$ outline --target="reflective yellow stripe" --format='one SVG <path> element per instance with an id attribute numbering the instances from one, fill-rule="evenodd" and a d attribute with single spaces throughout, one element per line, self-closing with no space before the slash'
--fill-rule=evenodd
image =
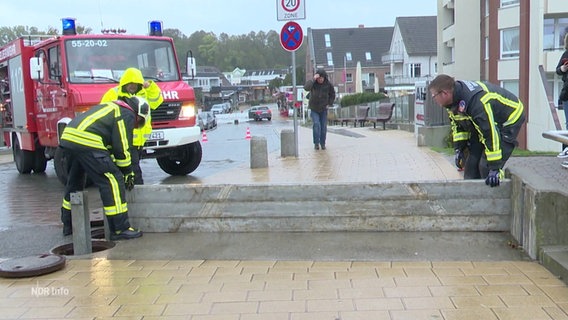
<path id="1" fill-rule="evenodd" d="M 119 184 L 114 175 L 108 172 L 105 175 L 110 183 L 113 200 L 115 205 L 113 206 L 104 206 L 103 209 L 106 216 L 111 216 L 127 212 L 128 211 L 127 207 L 127 203 L 121 201 Z"/>
<path id="2" fill-rule="evenodd" d="M 102 137 L 88 132 L 78 130 L 77 128 L 66 127 L 60 139 L 73 142 L 77 144 L 97 149 L 107 150 L 107 148 L 103 142 Z"/>
<path id="3" fill-rule="evenodd" d="M 70 201 L 65 201 L 67 200 L 63 199 L 62 206 L 64 209 L 71 210 L 71 206 Z"/>
<path id="4" fill-rule="evenodd" d="M 469 132 L 458 132 L 453 135 L 453 140 L 454 142 L 461 141 L 465 141 L 469 140 L 470 136 Z"/>

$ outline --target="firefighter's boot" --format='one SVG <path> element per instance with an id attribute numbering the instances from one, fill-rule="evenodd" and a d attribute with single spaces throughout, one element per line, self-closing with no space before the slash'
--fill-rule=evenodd
<path id="1" fill-rule="evenodd" d="M 109 223 L 109 227 L 111 235 L 111 240 L 125 240 L 137 238 L 142 236 L 144 234 L 139 230 L 137 230 L 131 227 L 128 218 L 127 212 L 124 213 L 110 216 L 106 216 Z"/>
<path id="2" fill-rule="evenodd" d="M 63 224 L 63 236 L 67 236 L 72 234 L 72 221 L 71 212 L 68 210 L 62 208 L 61 211 L 61 220 Z"/>

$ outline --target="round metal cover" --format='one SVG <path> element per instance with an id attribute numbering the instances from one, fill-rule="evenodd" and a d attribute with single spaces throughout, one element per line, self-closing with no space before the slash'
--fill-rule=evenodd
<path id="1" fill-rule="evenodd" d="M 37 255 L 10 259 L 6 260 L 0 263 L 0 277 L 11 278 L 33 277 L 50 273 L 62 269 L 65 265 L 66 260 L 65 256 L 50 254 L 43 254 Z"/>

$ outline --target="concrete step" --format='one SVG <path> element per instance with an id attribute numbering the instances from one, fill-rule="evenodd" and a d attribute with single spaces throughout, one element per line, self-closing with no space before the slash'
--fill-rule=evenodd
<path id="1" fill-rule="evenodd" d="M 186 232 L 190 231 L 209 232 L 258 232 L 387 231 L 509 231 L 511 221 L 511 185 L 507 180 L 498 188 L 488 188 L 483 181 L 465 181 L 362 184 L 339 184 L 325 185 L 309 184 L 287 185 L 153 185 L 138 186 L 128 195 L 129 215 L 132 223 L 146 232 Z"/>
<path id="2" fill-rule="evenodd" d="M 541 248 L 540 256 L 539 259 L 544 267 L 560 279 L 567 283 L 568 277 L 568 246 L 564 245 L 558 245 L 556 246 L 545 246 Z"/>

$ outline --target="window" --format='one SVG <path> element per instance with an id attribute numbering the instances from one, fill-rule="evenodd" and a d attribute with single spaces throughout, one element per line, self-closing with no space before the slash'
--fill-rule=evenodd
<path id="1" fill-rule="evenodd" d="M 543 39 L 543 49 L 547 50 L 564 49 L 564 37 L 568 30 L 568 17 L 558 18 L 549 18 L 545 17 L 544 21 L 544 25 L 543 32 L 544 32 Z"/>
<path id="2" fill-rule="evenodd" d="M 517 5 L 518 5 L 520 1 L 518 0 L 501 0 L 501 8 L 506 7 Z"/>
<path id="3" fill-rule="evenodd" d="M 52 80 L 62 80 L 60 79 L 61 73 L 61 64 L 59 50 L 59 46 L 58 46 L 48 49 L 48 54 L 49 74 L 49 78 Z"/>
<path id="4" fill-rule="evenodd" d="M 517 80 L 505 80 L 501 82 L 501 86 L 505 89 L 509 91 L 517 96 L 519 95 L 519 81 Z"/>
<path id="5" fill-rule="evenodd" d="M 501 30 L 501 59 L 511 58 L 515 58 L 519 56 L 519 27 L 511 28 Z"/>
<path id="6" fill-rule="evenodd" d="M 346 60 L 348 61 L 352 61 L 352 56 L 351 52 L 346 52 Z"/>
<path id="7" fill-rule="evenodd" d="M 333 66 L 334 64 L 333 65 L 333 60 L 332 53 L 331 52 L 327 52 L 327 62 L 328 66 Z"/>
<path id="8" fill-rule="evenodd" d="M 416 64 L 412 63 L 410 63 L 409 65 L 408 63 L 409 71 L 409 76 L 412 77 L 420 77 L 421 75 L 421 64 L 417 63 Z"/>
<path id="9" fill-rule="evenodd" d="M 330 36 L 329 34 L 325 34 L 324 36 L 325 42 L 325 46 L 326 48 L 330 48 L 331 46 L 331 41 Z"/>
<path id="10" fill-rule="evenodd" d="M 488 60 L 489 58 L 489 37 L 485 37 L 485 60 Z"/>
<path id="11" fill-rule="evenodd" d="M 352 73 L 347 73 L 346 76 L 346 82 L 353 82 L 353 78 Z"/>
<path id="12" fill-rule="evenodd" d="M 375 84 L 375 74 L 373 73 L 369 73 L 368 76 L 369 82 L 369 86 L 374 86 Z"/>
<path id="13" fill-rule="evenodd" d="M 368 61 L 372 60 L 371 53 L 372 52 L 365 52 L 365 56 L 367 61 Z"/>

